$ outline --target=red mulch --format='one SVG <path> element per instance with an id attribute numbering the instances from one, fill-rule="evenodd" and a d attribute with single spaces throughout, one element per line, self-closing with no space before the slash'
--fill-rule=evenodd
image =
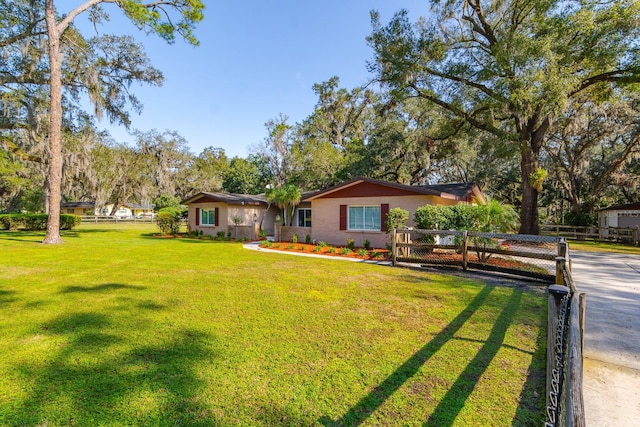
<path id="1" fill-rule="evenodd" d="M 348 254 L 341 254 L 342 247 L 334 247 L 330 246 L 322 247 L 316 245 L 300 243 L 280 242 L 275 242 L 268 247 L 261 245 L 267 249 L 272 249 L 281 251 L 316 254 L 330 256 L 334 256 L 354 258 L 365 259 L 371 259 L 382 260 L 389 259 L 389 254 L 387 249 L 368 249 L 368 255 L 364 256 L 357 253 L 361 248 L 355 248 Z M 335 252 L 331 253 L 329 248 L 333 248 Z M 373 256 L 376 251 L 378 254 L 374 259 Z"/>

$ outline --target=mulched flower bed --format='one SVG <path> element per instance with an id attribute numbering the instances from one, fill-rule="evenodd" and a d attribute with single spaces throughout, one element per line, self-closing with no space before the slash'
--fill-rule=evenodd
<path id="1" fill-rule="evenodd" d="M 270 249 L 291 252 L 317 254 L 322 255 L 365 259 L 386 260 L 390 259 L 388 249 L 371 249 L 367 250 L 363 248 L 355 248 L 352 250 L 344 247 L 324 246 L 302 243 L 280 242 L 272 242 L 268 243 L 264 242 L 259 245 L 266 249 Z"/>
<path id="2" fill-rule="evenodd" d="M 527 263 L 513 259 L 494 255 L 483 261 L 481 261 L 475 252 L 469 252 L 468 263 L 482 265 L 504 269 L 526 271 L 543 274 L 548 272 L 544 267 L 531 263 Z M 435 264 L 456 265 L 462 265 L 462 254 L 458 254 L 453 252 L 445 252 L 435 251 L 416 258 L 427 264 L 431 263 Z M 415 259 L 414 257 L 409 257 Z"/>

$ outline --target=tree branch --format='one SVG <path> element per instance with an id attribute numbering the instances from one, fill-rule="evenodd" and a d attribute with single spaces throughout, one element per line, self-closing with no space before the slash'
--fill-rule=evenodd
<path id="1" fill-rule="evenodd" d="M 488 132 L 496 136 L 504 138 L 510 138 L 510 135 L 506 132 L 490 124 L 478 120 L 471 114 L 457 107 L 423 91 L 412 83 L 411 82 L 408 86 L 413 89 L 418 97 L 426 99 L 452 113 L 458 117 L 464 119 L 473 126 L 477 128 Z"/>
<path id="2" fill-rule="evenodd" d="M 616 82 L 627 78 L 629 82 L 640 82 L 640 74 L 634 73 L 634 69 L 628 68 L 624 69 L 615 70 L 590 77 L 584 80 L 577 89 L 569 93 L 569 97 L 572 97 L 578 94 L 584 90 L 596 84 L 603 82 Z"/>

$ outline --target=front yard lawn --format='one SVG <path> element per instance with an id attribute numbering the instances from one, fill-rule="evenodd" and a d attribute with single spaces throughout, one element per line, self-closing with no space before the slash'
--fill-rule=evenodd
<path id="1" fill-rule="evenodd" d="M 640 255 L 640 247 L 627 244 L 624 244 L 608 242 L 584 241 L 572 240 L 568 241 L 570 249 L 591 252 L 595 252 L 618 253 L 634 255 Z"/>
<path id="2" fill-rule="evenodd" d="M 185 239 L 154 239 L 154 225 L 83 225 L 77 230 L 63 233 L 64 246 L 41 245 L 42 233 L 0 232 L 0 425 L 69 426 L 101 425 L 296 426 L 386 425 L 469 426 L 539 425 L 543 424 L 546 309 L 546 294 L 514 287 L 496 287 L 455 277 L 405 269 L 244 250 L 241 244 Z"/>

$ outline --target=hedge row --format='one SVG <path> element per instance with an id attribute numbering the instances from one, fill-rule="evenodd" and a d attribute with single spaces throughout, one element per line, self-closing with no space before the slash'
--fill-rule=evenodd
<path id="1" fill-rule="evenodd" d="M 0 214 L 0 229 L 14 231 L 19 229 L 28 230 L 46 230 L 48 218 L 48 214 L 11 213 L 13 214 Z M 60 230 L 70 230 L 81 223 L 81 216 L 66 214 L 60 214 Z"/>

